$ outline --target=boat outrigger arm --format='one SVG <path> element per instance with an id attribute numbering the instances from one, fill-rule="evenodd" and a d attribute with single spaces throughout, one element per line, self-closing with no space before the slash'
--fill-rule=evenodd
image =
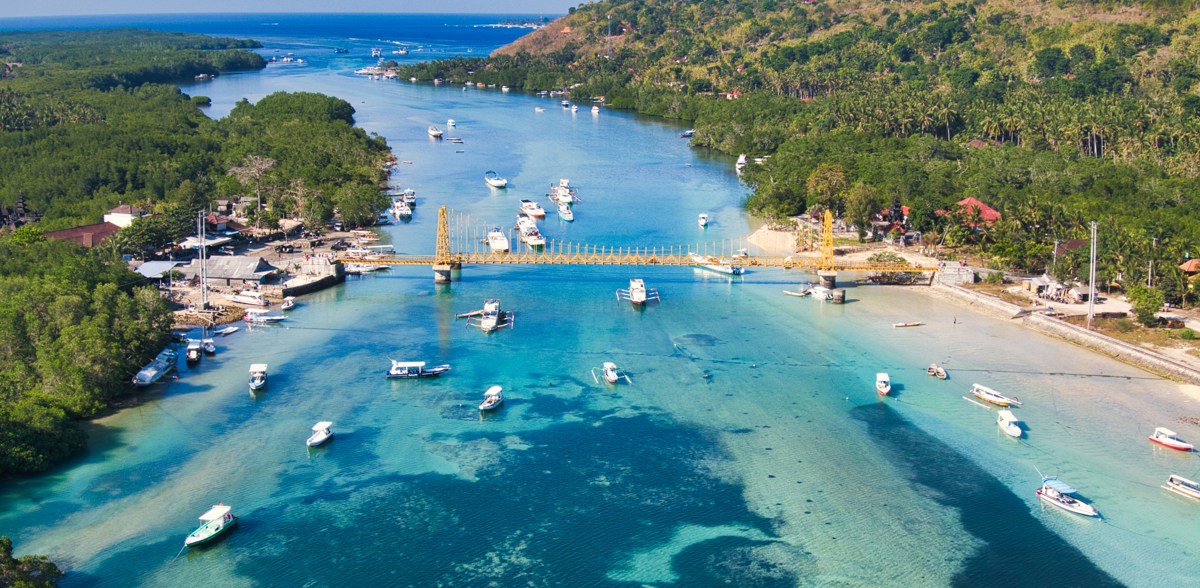
<path id="1" fill-rule="evenodd" d="M 620 379 L 624 379 L 628 384 L 632 384 L 632 382 L 628 375 L 623 372 L 619 370 L 617 378 Z M 591 373 L 595 382 L 598 384 L 599 383 L 599 379 L 596 374 L 597 369 L 603 369 L 594 367 L 591 369 Z"/>
<path id="2" fill-rule="evenodd" d="M 616 289 L 616 297 L 617 301 L 631 301 L 632 299 L 630 289 Z M 644 302 L 653 301 L 662 301 L 656 288 L 647 288 Z"/>

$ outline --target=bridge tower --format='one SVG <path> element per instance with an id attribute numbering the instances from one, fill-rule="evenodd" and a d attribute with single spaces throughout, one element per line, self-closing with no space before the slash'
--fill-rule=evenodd
<path id="1" fill-rule="evenodd" d="M 450 283 L 452 279 L 452 270 L 461 269 L 461 262 L 454 254 L 451 249 L 447 213 L 447 209 L 444 204 L 438 211 L 437 231 L 433 269 L 435 283 Z"/>
<path id="2" fill-rule="evenodd" d="M 836 288 L 836 276 L 833 241 L 833 218 L 831 210 L 826 209 L 824 214 L 822 240 L 817 274 L 821 285 L 828 288 Z"/>

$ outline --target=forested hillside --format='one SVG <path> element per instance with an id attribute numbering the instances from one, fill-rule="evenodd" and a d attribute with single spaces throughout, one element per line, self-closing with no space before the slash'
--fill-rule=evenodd
<path id="1" fill-rule="evenodd" d="M 569 88 L 575 100 L 604 95 L 607 105 L 694 122 L 696 146 L 771 159 L 747 168 L 746 181 L 754 190 L 747 206 L 768 216 L 791 214 L 830 205 L 856 222 L 896 197 L 912 208 L 914 227 L 990 254 L 996 267 L 1036 271 L 1049 265 L 1054 242 L 1082 237 L 1089 219 L 1104 224 L 1102 279 L 1115 283 L 1141 283 L 1151 258 L 1163 269 L 1160 285 L 1175 302 L 1190 294 L 1185 277 L 1173 268 L 1186 257 L 1200 254 L 1200 69 L 1200 16 L 1193 1 L 981 0 L 954 2 L 859 0 L 631 0 L 589 3 L 485 59 L 455 60 L 418 66 L 401 74 L 500 83 L 530 91 Z M 933 214 L 967 196 L 976 196 L 1002 211 L 1005 221 L 987 231 L 973 230 L 969 219 Z M 1082 260 L 1066 255 L 1054 273 L 1074 275 Z"/>

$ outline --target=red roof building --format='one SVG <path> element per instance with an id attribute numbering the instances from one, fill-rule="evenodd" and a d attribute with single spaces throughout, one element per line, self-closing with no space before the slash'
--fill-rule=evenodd
<path id="1" fill-rule="evenodd" d="M 1190 274 L 1200 272 L 1200 259 L 1191 259 L 1177 267 L 1183 271 Z"/>
<path id="2" fill-rule="evenodd" d="M 957 208 L 956 213 L 963 218 L 969 218 L 974 215 L 977 209 L 979 213 L 979 216 L 984 223 L 989 225 L 1001 219 L 1001 214 L 997 211 L 981 201 L 973 197 L 968 197 L 956 203 Z M 940 216 L 945 216 L 951 213 L 945 210 L 938 210 L 934 213 Z"/>
<path id="3" fill-rule="evenodd" d="M 91 248 L 99 245 L 119 231 L 120 227 L 109 222 L 100 223 L 44 233 L 45 238 L 70 241 L 86 248 Z"/>

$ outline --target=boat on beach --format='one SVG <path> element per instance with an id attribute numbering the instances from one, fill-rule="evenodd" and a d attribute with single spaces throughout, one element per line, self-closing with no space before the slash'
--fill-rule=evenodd
<path id="1" fill-rule="evenodd" d="M 450 365 L 446 364 L 426 368 L 426 362 L 422 361 L 403 361 L 391 360 L 391 367 L 386 373 L 386 377 L 390 379 L 403 378 L 412 378 L 435 377 L 450 370 Z"/>
<path id="2" fill-rule="evenodd" d="M 496 188 L 506 188 L 508 181 L 506 178 L 500 176 L 494 171 L 490 170 L 485 172 L 484 179 L 489 186 Z"/>
<path id="3" fill-rule="evenodd" d="M 321 445 L 330 439 L 333 435 L 331 428 L 333 423 L 328 421 L 322 421 L 315 424 L 312 428 L 313 433 L 306 441 L 307 447 L 315 447 Z"/>
<path id="4" fill-rule="evenodd" d="M 1010 410 L 1005 409 L 998 412 L 997 423 L 1001 430 L 1006 434 L 1014 438 L 1021 438 L 1023 431 L 1019 424 L 1019 420 L 1015 416 Z"/>
<path id="5" fill-rule="evenodd" d="M 629 280 L 629 289 L 616 289 L 616 297 L 618 301 L 623 300 L 628 300 L 635 306 L 643 305 L 650 301 L 659 301 L 660 298 L 657 290 L 652 288 L 648 289 L 645 285 L 644 280 L 640 278 L 634 278 Z"/>
<path id="6" fill-rule="evenodd" d="M 1037 496 L 1048 503 L 1073 513 L 1095 517 L 1100 515 L 1095 508 L 1072 496 L 1077 490 L 1054 476 L 1044 477 L 1042 479 L 1042 487 L 1036 491 Z"/>
<path id="7" fill-rule="evenodd" d="M 503 401 L 502 387 L 497 385 L 491 387 L 485 392 L 483 401 L 478 408 L 481 411 L 490 411 L 495 409 L 501 405 Z"/>
<path id="8" fill-rule="evenodd" d="M 546 216 L 546 212 L 539 204 L 527 199 L 522 199 L 520 202 L 520 212 L 531 217 L 541 218 Z"/>
<path id="9" fill-rule="evenodd" d="M 1148 437 L 1150 441 L 1169 448 L 1181 451 L 1192 451 L 1194 448 L 1194 444 L 1186 442 L 1179 438 L 1177 433 L 1169 429 L 1162 427 L 1157 427 L 1152 435 Z"/>
<path id="10" fill-rule="evenodd" d="M 203 524 L 187 536 L 184 543 L 185 547 L 200 545 L 213 541 L 235 526 L 238 521 L 237 517 L 231 514 L 231 507 L 220 503 L 198 517 Z"/>
<path id="11" fill-rule="evenodd" d="M 1003 407 L 1007 407 L 1011 405 L 1021 406 L 1021 402 L 1015 397 L 1008 397 L 988 387 L 975 383 L 970 392 L 975 397 L 990 403 Z"/>
<path id="12" fill-rule="evenodd" d="M 1170 474 L 1162 488 L 1166 489 L 1179 495 L 1198 500 L 1200 500 L 1200 483 L 1183 477 L 1176 474 Z"/>
<path id="13" fill-rule="evenodd" d="M 492 227 L 487 234 L 486 240 L 490 248 L 494 252 L 507 252 L 510 248 L 509 240 L 506 234 L 497 227 Z"/>
<path id="14" fill-rule="evenodd" d="M 715 272 L 730 275 L 741 275 L 745 272 L 743 267 L 734 263 L 732 260 L 697 254 L 693 254 L 689 256 L 697 266 Z"/>
<path id="15" fill-rule="evenodd" d="M 163 350 L 149 363 L 140 370 L 132 379 L 132 383 L 136 386 L 147 386 L 156 382 L 172 370 L 175 369 L 177 358 L 177 352 L 172 349 L 168 348 Z"/>
<path id="16" fill-rule="evenodd" d="M 225 296 L 230 302 L 254 306 L 269 306 L 262 291 L 248 289 L 244 289 L 234 294 Z"/>
<path id="17" fill-rule="evenodd" d="M 881 372 L 876 374 L 875 388 L 878 394 L 882 396 L 886 396 L 890 394 L 891 388 L 890 377 L 886 372 Z"/>
<path id="18" fill-rule="evenodd" d="M 268 375 L 267 377 L 268 364 L 262 363 L 250 364 L 249 373 L 249 377 L 248 384 L 251 391 L 255 391 L 264 388 L 267 383 Z"/>
<path id="19" fill-rule="evenodd" d="M 613 362 L 605 361 L 599 369 L 602 378 L 607 382 L 611 384 L 616 384 L 622 379 L 631 384 L 631 379 Z M 596 374 L 597 369 L 593 367 L 592 371 L 593 379 L 599 383 Z"/>

